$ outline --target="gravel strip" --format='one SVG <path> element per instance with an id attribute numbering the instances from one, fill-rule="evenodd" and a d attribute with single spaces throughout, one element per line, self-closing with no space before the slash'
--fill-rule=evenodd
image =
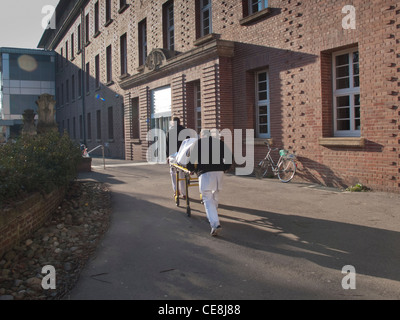
<path id="1" fill-rule="evenodd" d="M 92 256 L 100 240 L 109 227 L 111 212 L 111 196 L 108 187 L 104 184 L 96 182 L 86 182 L 74 181 L 68 189 L 65 199 L 44 226 L 5 254 L 0 259 L 0 300 L 58 300 L 63 298 L 75 285 L 83 268 Z M 42 282 L 51 283 L 46 272 L 42 273 L 42 268 L 49 265 L 54 266 L 56 274 L 56 289 L 43 289 Z"/>

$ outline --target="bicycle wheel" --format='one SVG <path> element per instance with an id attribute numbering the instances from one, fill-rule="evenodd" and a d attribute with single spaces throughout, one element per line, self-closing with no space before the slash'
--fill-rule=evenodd
<path id="1" fill-rule="evenodd" d="M 282 159 L 282 160 L 278 167 L 278 178 L 279 178 L 281 182 L 286 183 L 292 180 L 296 172 L 296 165 L 294 161 L 290 159 Z"/>
<path id="2" fill-rule="evenodd" d="M 262 160 L 255 169 L 255 174 L 256 178 L 261 179 L 266 176 L 269 167 L 267 162 L 264 160 Z"/>

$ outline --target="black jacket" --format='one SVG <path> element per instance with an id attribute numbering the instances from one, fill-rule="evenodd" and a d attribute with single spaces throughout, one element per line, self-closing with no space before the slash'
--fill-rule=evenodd
<path id="1" fill-rule="evenodd" d="M 187 166 L 187 169 L 200 175 L 207 172 L 218 171 L 228 171 L 232 164 L 232 155 L 231 151 L 227 147 L 227 151 L 225 155 L 225 143 L 219 139 L 212 137 L 207 138 L 203 138 L 199 140 L 195 143 L 191 149 L 190 160 Z M 213 156 L 215 157 L 213 162 Z"/>
<path id="2" fill-rule="evenodd" d="M 185 129 L 182 125 L 178 125 L 177 127 L 172 127 L 166 136 L 166 154 L 167 158 L 171 155 L 179 151 L 182 141 L 179 141 L 178 137 L 180 132 Z M 172 141 L 171 142 L 171 147 L 170 144 L 170 138 L 171 132 L 174 130 L 176 133 L 176 142 Z"/>

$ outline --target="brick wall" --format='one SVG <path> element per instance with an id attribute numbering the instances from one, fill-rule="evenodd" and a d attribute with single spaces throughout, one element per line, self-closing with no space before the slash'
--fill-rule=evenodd
<path id="1" fill-rule="evenodd" d="M 348 1 L 270 1 L 271 7 L 279 9 L 268 18 L 248 26 L 239 26 L 224 19 L 222 38 L 237 41 L 234 62 L 234 94 L 235 128 L 254 127 L 254 72 L 261 68 L 268 68 L 270 79 L 271 111 L 271 137 L 277 147 L 284 147 L 296 153 L 299 160 L 299 173 L 296 177 L 307 181 L 342 187 L 360 182 L 376 190 L 396 192 L 400 191 L 398 122 L 399 90 L 398 48 L 400 7 L 397 1 L 380 1 L 372 3 L 363 1 L 351 1 L 356 8 L 357 30 L 344 30 L 340 24 L 344 16 L 341 10 Z M 332 80 L 332 52 L 357 45 L 360 52 L 360 67 L 362 107 L 361 113 L 362 125 L 361 136 L 366 140 L 363 147 L 320 145 L 319 137 L 333 137 Z M 240 19 L 241 12 L 233 5 L 226 12 L 232 11 L 231 20 Z M 256 158 L 260 159 L 266 151 L 263 146 L 256 146 Z M 214 30 L 218 29 L 219 19 L 214 20 Z"/>
<path id="2" fill-rule="evenodd" d="M 34 232 L 41 227 L 51 214 L 53 213 L 63 200 L 65 193 L 64 189 L 57 189 L 47 195 L 43 196 L 39 194 L 35 194 L 23 201 L 16 204 L 13 208 L 0 210 L 0 257 L 20 241 L 26 239 Z"/>
<path id="3" fill-rule="evenodd" d="M 90 61 L 90 75 L 94 74 L 95 56 L 100 54 L 102 83 L 105 76 L 105 49 L 111 43 L 113 50 L 113 83 L 97 90 L 92 86 L 85 100 L 87 112 L 92 112 L 92 134 L 95 135 L 95 111 L 102 109 L 102 127 L 107 130 L 106 107 L 115 106 L 115 140 L 109 144 L 113 154 L 131 160 L 145 160 L 147 146 L 146 135 L 149 128 L 150 108 L 149 94 L 152 89 L 167 85 L 172 87 L 173 115 L 179 116 L 187 126 L 193 124 L 191 105 L 190 81 L 200 81 L 203 107 L 202 120 L 204 128 L 254 129 L 256 124 L 255 115 L 255 72 L 268 69 L 270 86 L 270 135 L 276 147 L 286 148 L 297 154 L 299 163 L 297 179 L 333 186 L 344 187 L 360 182 L 374 189 L 395 192 L 400 192 L 399 79 L 400 4 L 394 0 L 379 0 L 372 2 L 360 0 L 335 0 L 317 1 L 269 0 L 271 12 L 251 22 L 243 20 L 248 12 L 245 0 L 212 1 L 212 28 L 217 38 L 235 42 L 234 57 L 208 57 L 189 66 L 177 66 L 167 74 L 158 77 L 154 74 L 133 87 L 124 90 L 119 86 L 120 66 L 119 41 L 121 35 L 126 33 L 128 45 L 128 75 L 139 75 L 138 34 L 138 23 L 146 18 L 148 53 L 157 48 L 164 48 L 163 5 L 166 0 L 127 1 L 129 7 L 119 13 L 119 1 L 113 1 L 112 24 L 105 26 L 104 7 L 100 1 L 100 35 L 95 39 L 90 29 L 90 43 L 85 49 L 85 63 Z M 360 55 L 361 137 L 359 146 L 335 142 L 333 121 L 334 117 L 332 87 L 332 54 L 349 47 L 357 47 Z M 199 34 L 194 26 L 199 25 L 198 1 L 174 0 L 175 50 L 180 54 L 195 49 Z M 140 139 L 130 140 L 129 110 L 131 98 L 139 98 L 140 120 Z M 342 28 L 343 7 L 350 4 L 356 8 L 356 30 Z M 58 110 L 59 119 L 77 117 L 83 102 L 78 101 Z M 78 23 L 84 24 L 79 16 L 55 49 L 58 53 Z M 259 159 L 266 153 L 261 139 L 256 141 L 255 158 Z M 95 1 L 91 0 L 84 8 L 84 14 L 90 13 L 92 22 Z M 78 69 L 82 64 L 81 55 L 71 62 Z M 58 76 L 59 82 L 70 76 L 67 70 Z M 95 99 L 95 93 L 106 97 L 106 104 Z M 107 140 L 92 141 L 93 145 Z M 329 139 L 322 144 L 321 138 Z"/>

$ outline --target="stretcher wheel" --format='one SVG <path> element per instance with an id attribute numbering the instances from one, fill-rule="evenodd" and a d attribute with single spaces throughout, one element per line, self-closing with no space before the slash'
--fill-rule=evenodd
<path id="1" fill-rule="evenodd" d="M 189 207 L 187 207 L 186 212 L 187 212 L 187 216 L 190 217 L 191 217 L 191 208 Z"/>
<path id="2" fill-rule="evenodd" d="M 180 203 L 179 196 L 175 196 L 175 200 L 176 206 L 179 206 Z"/>

